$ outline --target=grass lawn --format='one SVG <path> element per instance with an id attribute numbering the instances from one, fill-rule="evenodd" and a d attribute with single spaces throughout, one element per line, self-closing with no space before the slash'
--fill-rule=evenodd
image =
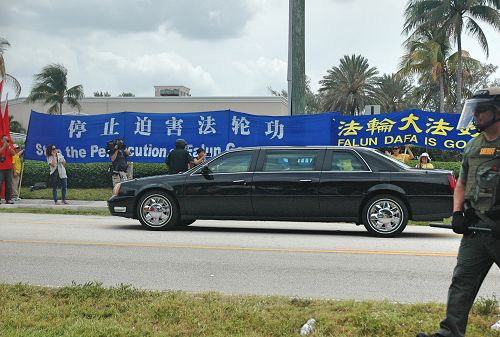
<path id="1" fill-rule="evenodd" d="M 107 210 L 94 209 L 80 210 L 63 209 L 43 208 L 36 208 L 25 207 L 21 208 L 0 208 L 0 213 L 24 213 L 47 214 L 56 214 L 79 215 L 85 215 L 110 216 L 110 212 Z"/>
<path id="2" fill-rule="evenodd" d="M 356 337 L 395 336 L 414 336 L 419 330 L 434 332 L 445 312 L 444 304 L 406 304 L 375 301 L 352 301 L 318 300 L 270 296 L 234 296 L 215 293 L 156 292 L 137 290 L 125 285 L 107 288 L 95 283 L 57 288 L 36 287 L 20 284 L 14 285 L 0 284 L 0 336 L 81 336 L 212 336 L 216 337 L 237 336 L 246 337 L 299 336 L 299 329 L 309 318 L 313 317 L 318 321 L 311 337 L 328 336 Z M 500 332 L 489 329 L 498 319 L 497 299 L 480 299 L 475 305 L 469 319 L 468 336 L 500 336 Z"/>
<path id="3" fill-rule="evenodd" d="M 68 188 L 68 192 L 67 197 L 68 200 L 87 200 L 106 201 L 111 197 L 112 193 L 112 188 L 104 188 L 82 189 L 74 189 Z M 52 199 L 52 189 L 50 188 L 39 190 L 34 191 L 30 192 L 29 187 L 21 187 L 20 197 L 24 199 Z M 61 193 L 60 187 L 58 190 L 59 197 Z"/>

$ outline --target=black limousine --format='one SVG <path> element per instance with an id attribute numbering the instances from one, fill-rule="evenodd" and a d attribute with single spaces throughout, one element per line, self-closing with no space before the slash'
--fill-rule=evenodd
<path id="1" fill-rule="evenodd" d="M 414 169 L 374 149 L 359 147 L 316 146 L 312 147 L 264 147 L 240 148 L 227 151 L 200 165 L 177 175 L 164 175 L 135 179 L 116 185 L 107 204 L 112 215 L 138 219 L 145 228 L 153 230 L 166 230 L 188 225 L 199 219 L 240 220 L 261 220 L 333 222 L 351 222 L 364 225 L 368 232 L 378 236 L 392 237 L 401 233 L 409 220 L 440 220 L 452 214 L 452 197 L 455 184 L 455 179 L 451 171 Z"/>

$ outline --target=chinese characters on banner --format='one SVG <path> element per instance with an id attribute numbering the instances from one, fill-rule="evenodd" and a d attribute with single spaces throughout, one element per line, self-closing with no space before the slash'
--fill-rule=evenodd
<path id="1" fill-rule="evenodd" d="M 331 145 L 346 146 L 363 146 L 377 148 L 388 146 L 408 144 L 429 148 L 436 148 L 446 150 L 463 150 L 468 141 L 479 134 L 471 123 L 466 129 L 459 130 L 455 128 L 460 116 L 459 114 L 448 114 L 415 110 L 407 110 L 402 112 L 365 116 L 338 116 L 334 125 L 336 137 Z"/>
<path id="2" fill-rule="evenodd" d="M 415 110 L 368 116 L 343 116 L 336 113 L 324 113 L 315 115 L 295 116 L 257 116 L 228 110 L 207 112 L 166 114 L 154 113 L 126 112 L 87 116 L 55 116 L 32 111 L 29 125 L 26 148 L 26 159 L 44 160 L 45 147 L 49 144 L 55 144 L 61 149 L 68 162 L 78 163 L 99 162 L 110 162 L 105 150 L 107 141 L 122 138 L 131 152 L 131 161 L 142 162 L 163 162 L 169 151 L 173 149 L 177 138 L 184 138 L 188 144 L 187 149 L 194 154 L 198 147 L 203 147 L 213 156 L 231 148 L 254 146 L 319 145 L 384 147 L 399 144 L 411 144 L 424 147 L 454 150 L 462 150 L 469 139 L 478 135 L 472 125 L 463 131 L 454 129 L 460 115 L 438 113 Z"/>

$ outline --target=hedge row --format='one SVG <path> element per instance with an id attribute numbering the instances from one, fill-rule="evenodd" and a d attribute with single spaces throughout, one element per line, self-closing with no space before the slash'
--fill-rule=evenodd
<path id="1" fill-rule="evenodd" d="M 68 183 L 68 187 L 73 188 L 104 188 L 112 186 L 110 173 L 108 173 L 109 163 L 92 163 L 90 164 L 67 164 Z M 48 175 L 48 166 L 46 162 L 33 161 L 29 160 L 25 162 L 22 186 L 30 186 L 37 182 L 46 182 Z M 157 175 L 166 173 L 166 168 L 165 164 L 134 163 L 134 177 L 137 178 Z M 460 162 L 433 162 L 435 169 L 441 169 L 452 170 L 457 177 L 460 167 Z M 418 162 L 413 160 L 410 164 L 413 168 Z"/>
<path id="2" fill-rule="evenodd" d="M 112 187 L 111 176 L 108 172 L 110 164 L 106 163 L 91 163 L 87 164 L 67 164 L 66 168 L 68 177 L 68 187 L 73 188 L 101 188 Z M 25 163 L 22 184 L 24 186 L 30 186 L 37 182 L 46 182 L 49 172 L 48 164 L 46 162 L 26 160 Z M 138 178 L 141 177 L 152 176 L 166 173 L 166 164 L 134 163 L 133 167 L 134 171 L 134 177 Z"/>
<path id="3" fill-rule="evenodd" d="M 461 163 L 459 162 L 444 162 L 432 161 L 432 163 L 435 169 L 441 169 L 453 171 L 455 177 L 459 177 L 458 176 L 460 169 Z M 418 164 L 418 160 L 414 160 L 409 163 L 409 166 L 414 167 Z"/>

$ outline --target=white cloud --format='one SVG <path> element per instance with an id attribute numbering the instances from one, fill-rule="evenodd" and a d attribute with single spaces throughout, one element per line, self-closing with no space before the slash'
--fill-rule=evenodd
<path id="1" fill-rule="evenodd" d="M 286 74 L 287 66 L 287 62 L 285 61 L 274 58 L 275 59 L 269 59 L 264 57 L 260 57 L 256 60 L 252 60 L 244 63 L 235 61 L 234 63 L 235 67 L 245 74 L 254 77 L 258 77 L 263 75 L 261 74 L 277 74 L 281 75 Z"/>
<path id="2" fill-rule="evenodd" d="M 198 92 L 205 92 L 209 95 L 213 89 L 214 85 L 214 81 L 211 75 L 200 66 L 193 65 L 192 63 L 180 56 L 172 53 L 149 54 L 131 58 L 107 52 L 98 52 L 88 54 L 88 60 L 84 68 L 84 72 L 96 74 L 95 78 L 89 83 L 85 89 L 87 96 L 95 91 L 110 91 L 113 95 L 117 95 L 124 91 L 131 91 L 137 96 L 152 96 L 154 92 L 153 85 L 159 85 L 180 84 L 185 85 Z M 120 90 L 116 91 L 116 88 L 124 88 Z"/>
<path id="3" fill-rule="evenodd" d="M 154 31 L 161 25 L 167 25 L 171 30 L 191 39 L 222 39 L 236 37 L 240 35 L 247 22 L 254 13 L 245 1 L 236 1 L 214 0 L 207 1 L 193 0 L 164 0 L 160 1 L 142 0 L 96 0 L 78 1 L 56 0 L 33 1 L 29 0 L 18 0 L 5 2 L 2 6 L 2 11 L 6 13 L 3 25 L 10 26 L 18 25 L 20 21 L 25 28 L 49 32 L 54 34 L 71 36 L 80 33 L 86 33 L 93 30 L 100 30 L 118 33 L 141 32 Z"/>
<path id="4" fill-rule="evenodd" d="M 153 96 L 153 85 L 184 85 L 190 87 L 194 96 L 216 95 L 223 96 L 268 95 L 267 87 L 271 86 L 275 89 L 286 89 L 288 33 L 288 2 L 281 0 L 241 0 L 237 1 L 217 0 L 165 0 L 161 1 L 143 0 L 90 0 L 83 2 L 60 0 L 0 0 L 3 15 L 0 24 L 0 35 L 8 39 L 12 46 L 4 54 L 8 71 L 20 81 L 23 87 L 22 97 L 28 94 L 35 74 L 49 63 L 60 63 L 68 68 L 68 85 L 82 84 L 87 95 L 91 95 L 93 91 L 108 91 L 115 95 L 128 90 L 139 96 Z M 405 0 L 362 1 L 358 0 L 315 0 L 306 2 L 306 73 L 311 80 L 312 90 L 318 89 L 318 82 L 332 66 L 336 66 L 344 55 L 359 54 L 367 58 L 370 65 L 378 68 L 381 74 L 395 72 L 402 51 L 401 44 L 405 38 L 401 34 Z M 489 62 L 499 65 L 500 55 L 500 34 L 485 26 L 485 30 L 490 46 Z M 485 55 L 472 39 L 465 37 L 463 47 L 479 60 L 486 61 Z"/>
<path id="5" fill-rule="evenodd" d="M 286 61 L 274 58 L 270 59 L 263 57 L 259 57 L 258 59 L 242 62 L 234 61 L 233 64 L 236 70 L 240 73 L 242 78 L 247 78 L 248 81 L 254 85 L 248 88 L 249 92 L 246 95 L 268 95 L 267 87 L 271 87 L 276 90 L 284 88 L 286 89 L 287 63 Z"/>

